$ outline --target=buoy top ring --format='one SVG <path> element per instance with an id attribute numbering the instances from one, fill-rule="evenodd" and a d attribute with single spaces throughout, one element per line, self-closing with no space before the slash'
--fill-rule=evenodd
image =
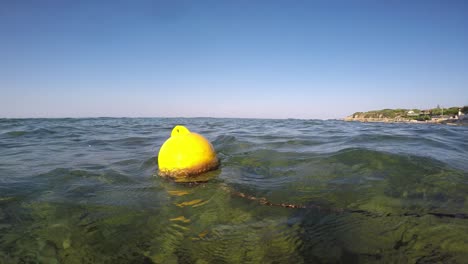
<path id="1" fill-rule="evenodd" d="M 178 125 L 174 127 L 171 133 L 171 137 L 173 137 L 179 135 L 186 135 L 190 133 L 191 133 L 186 127 L 181 125 Z"/>

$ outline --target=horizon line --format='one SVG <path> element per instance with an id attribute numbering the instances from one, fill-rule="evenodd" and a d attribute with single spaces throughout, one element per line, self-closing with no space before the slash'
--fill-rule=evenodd
<path id="1" fill-rule="evenodd" d="M 220 117 L 198 116 L 191 117 L 183 116 L 176 117 L 150 116 L 91 116 L 73 117 L 69 117 L 63 116 L 65 117 L 0 117 L 0 119 L 102 119 L 107 118 L 111 119 L 128 118 L 141 119 L 145 118 L 164 119 L 247 119 L 270 120 L 344 120 L 344 116 L 343 118 L 298 118 L 290 117 L 286 118 L 260 117 Z"/>

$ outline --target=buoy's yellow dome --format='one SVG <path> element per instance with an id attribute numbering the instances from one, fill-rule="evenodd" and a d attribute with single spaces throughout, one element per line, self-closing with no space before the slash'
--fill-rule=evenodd
<path id="1" fill-rule="evenodd" d="M 219 164 L 216 154 L 213 147 L 209 141 L 199 134 L 190 132 L 186 127 L 178 125 L 172 130 L 171 137 L 164 142 L 160 149 L 158 156 L 159 175 L 177 178 L 191 176 L 199 174 L 217 168 Z"/>

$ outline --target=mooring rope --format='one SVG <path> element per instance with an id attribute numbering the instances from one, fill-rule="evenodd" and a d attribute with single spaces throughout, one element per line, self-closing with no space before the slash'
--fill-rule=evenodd
<path id="1" fill-rule="evenodd" d="M 248 200 L 257 202 L 262 205 L 286 208 L 299 209 L 315 209 L 321 211 L 333 213 L 356 213 L 368 215 L 390 216 L 393 215 L 389 213 L 385 214 L 377 214 L 377 213 L 361 209 L 334 208 L 330 207 L 326 207 L 315 204 L 310 204 L 306 205 L 290 203 L 275 203 L 270 201 L 264 197 L 258 197 L 251 195 L 238 191 L 233 190 L 224 185 L 222 188 L 230 193 L 235 196 L 247 199 Z M 399 215 L 402 216 L 417 217 L 421 217 L 427 215 L 436 216 L 434 217 L 443 218 L 468 219 L 468 214 L 464 213 L 449 213 L 433 212 L 429 212 L 422 214 L 406 212 L 406 213 Z"/>

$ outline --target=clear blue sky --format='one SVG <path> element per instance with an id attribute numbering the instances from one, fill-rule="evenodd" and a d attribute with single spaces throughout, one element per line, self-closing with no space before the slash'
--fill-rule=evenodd
<path id="1" fill-rule="evenodd" d="M 468 1 L 379 1 L 373 0 L 335 1 L 90 1 L 9 0 L 0 2 L 0 117 L 85 117 L 106 116 L 181 117 L 206 116 L 215 117 L 304 118 L 341 118 L 358 111 L 388 108 L 427 108 L 440 106 L 458 106 L 468 104 Z"/>

